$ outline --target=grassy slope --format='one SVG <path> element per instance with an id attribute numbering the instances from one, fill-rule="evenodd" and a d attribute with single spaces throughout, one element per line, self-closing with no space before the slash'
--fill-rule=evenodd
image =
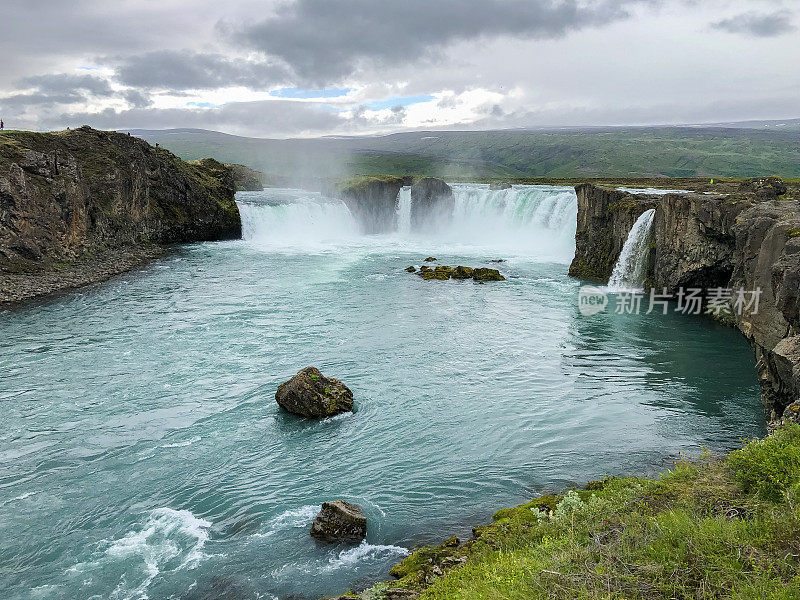
<path id="1" fill-rule="evenodd" d="M 705 457 L 695 463 L 681 462 L 658 479 L 622 478 L 592 483 L 584 490 L 540 498 L 519 507 L 498 511 L 492 525 L 475 529 L 476 537 L 459 547 L 452 540 L 439 547 L 419 549 L 392 570 L 400 581 L 380 584 L 352 598 L 381 599 L 388 588 L 406 588 L 421 591 L 423 600 L 647 599 L 800 599 L 800 425 L 788 425 L 764 440 L 753 441 L 722 459 Z"/>
<path id="2" fill-rule="evenodd" d="M 461 132 L 455 131 L 411 132 L 384 136 L 295 140 L 277 140 L 246 138 L 199 130 L 149 131 L 133 132 L 152 142 L 158 142 L 185 159 L 213 156 L 221 161 L 245 164 L 275 177 L 312 173 L 320 177 L 348 174 L 423 174 L 449 178 L 592 177 L 742 177 L 776 174 L 788 177 L 800 177 L 800 132 L 793 129 L 754 129 L 731 127 L 651 127 L 647 128 L 607 128 L 558 130 Z"/>

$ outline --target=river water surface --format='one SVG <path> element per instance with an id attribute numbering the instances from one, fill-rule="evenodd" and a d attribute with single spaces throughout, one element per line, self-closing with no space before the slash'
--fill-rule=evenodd
<path id="1" fill-rule="evenodd" d="M 417 237 L 408 230 L 408 192 L 401 193 L 396 234 L 363 237 L 343 205 L 303 191 L 275 190 L 239 194 L 245 240 L 187 245 L 140 271 L 56 298 L 0 313 L 0 598 L 65 598 L 160 599 L 202 597 L 213 589 L 244 598 L 314 598 L 364 586 L 382 576 L 411 546 L 467 533 L 497 510 L 544 492 L 611 474 L 650 473 L 666 467 L 681 453 L 728 449 L 764 429 L 752 354 L 743 337 L 704 318 L 673 315 L 581 315 L 576 308 L 579 283 L 566 277 L 575 228 L 575 194 L 569 189 L 530 186 L 494 193 L 482 186 L 458 185 L 455 221 L 433 236 Z M 311 423 L 280 412 L 273 398 L 277 385 L 312 363 L 354 391 L 356 413 Z M 319 503 L 339 497 L 361 504 L 370 520 L 367 541 L 356 549 L 321 546 L 307 532 Z M 506 282 L 424 281 L 403 269 L 432 254 L 443 264 L 500 267 Z"/>

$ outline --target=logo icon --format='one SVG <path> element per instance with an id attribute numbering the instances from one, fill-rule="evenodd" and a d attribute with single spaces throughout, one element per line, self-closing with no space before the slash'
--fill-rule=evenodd
<path id="1" fill-rule="evenodd" d="M 578 307 L 581 314 L 585 316 L 591 316 L 606 310 L 609 300 L 607 294 L 601 288 L 586 285 L 580 288 L 578 295 Z"/>

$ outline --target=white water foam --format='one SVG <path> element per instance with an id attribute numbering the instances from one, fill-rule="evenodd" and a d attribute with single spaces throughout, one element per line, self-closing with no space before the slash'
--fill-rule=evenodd
<path id="1" fill-rule="evenodd" d="M 170 443 L 161 445 L 162 448 L 172 448 L 185 447 L 189 446 L 198 441 L 202 439 L 200 436 L 196 436 L 181 442 Z"/>
<path id="2" fill-rule="evenodd" d="M 618 291 L 639 290 L 643 287 L 646 274 L 647 260 L 647 255 L 655 209 L 650 209 L 641 214 L 629 232 L 617 262 L 614 267 L 608 286 L 608 291 Z"/>
<path id="3" fill-rule="evenodd" d="M 405 556 L 409 553 L 408 549 L 402 547 L 391 545 L 378 545 L 368 544 L 365 539 L 359 546 L 339 552 L 336 556 L 331 559 L 328 565 L 322 570 L 334 570 L 344 568 L 348 568 L 360 562 L 365 561 L 378 560 L 383 561 L 393 556 Z"/>
<path id="4" fill-rule="evenodd" d="M 97 559 L 88 563 L 80 563 L 68 569 L 67 575 L 88 574 L 99 571 L 104 575 L 113 574 L 118 577 L 119 582 L 109 597 L 115 600 L 129 600 L 147 598 L 146 590 L 157 576 L 163 572 L 195 568 L 207 556 L 201 551 L 209 538 L 211 522 L 197 517 L 188 510 L 176 510 L 164 507 L 151 511 L 145 523 L 116 540 L 104 540 L 105 550 Z M 94 578 L 90 575 L 86 581 L 91 582 Z"/>
<path id="5" fill-rule="evenodd" d="M 271 527 L 277 529 L 286 528 L 305 527 L 311 524 L 311 523 L 321 508 L 316 505 L 307 505 L 299 508 L 288 510 L 274 517 L 270 522 Z"/>

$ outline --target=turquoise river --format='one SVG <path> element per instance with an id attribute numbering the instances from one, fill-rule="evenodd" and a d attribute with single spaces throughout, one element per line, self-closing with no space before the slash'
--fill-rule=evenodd
<path id="1" fill-rule="evenodd" d="M 344 205 L 309 192 L 273 189 L 239 194 L 244 240 L 179 246 L 166 257 L 108 282 L 0 312 L 0 599 L 87 599 L 316 598 L 366 586 L 380 578 L 413 546 L 468 533 L 499 508 L 608 474 L 657 473 L 682 454 L 726 450 L 765 430 L 752 352 L 741 335 L 704 317 L 673 314 L 582 316 L 576 307 L 580 283 L 565 275 L 573 250 L 576 210 L 575 193 L 569 188 L 517 187 L 503 192 L 466 184 L 456 186 L 456 215 L 435 234 L 415 235 L 408 224 L 408 189 L 400 193 L 395 232 L 363 237 Z M 277 385 L 308 364 L 344 381 L 355 393 L 356 413 L 311 423 L 281 412 L 273 399 Z M 360 504 L 370 520 L 367 540 L 358 547 L 323 546 L 311 539 L 307 530 L 321 502 L 341 498 Z M 432 254 L 442 264 L 499 267 L 506 282 L 426 281 L 403 270 Z"/>

